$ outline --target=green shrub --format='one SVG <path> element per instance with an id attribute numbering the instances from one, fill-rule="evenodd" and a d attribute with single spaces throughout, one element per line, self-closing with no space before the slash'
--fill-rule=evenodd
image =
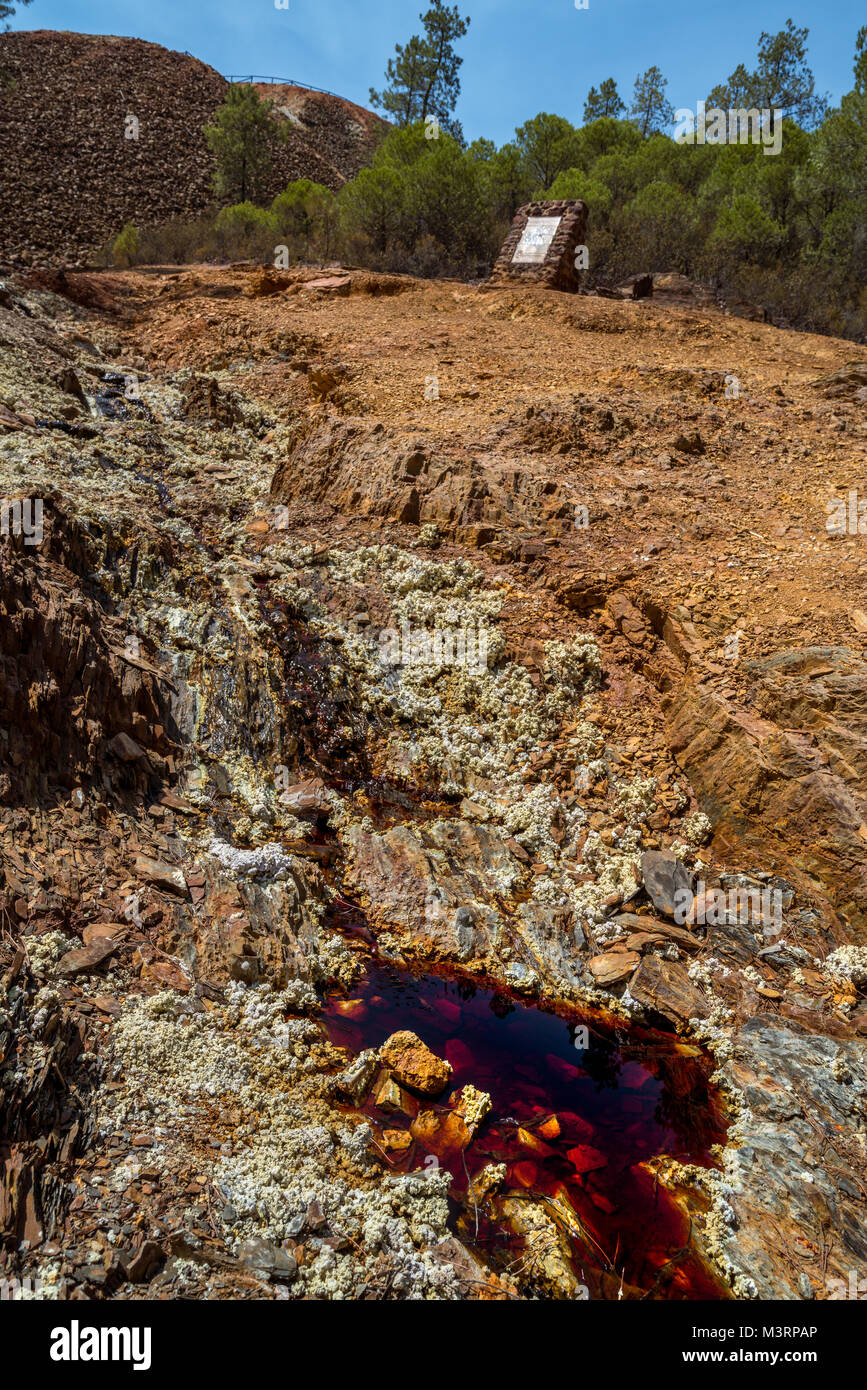
<path id="1" fill-rule="evenodd" d="M 221 209 L 214 222 L 215 246 L 223 255 L 233 259 L 250 257 L 273 260 L 279 239 L 277 220 L 271 213 L 246 201 Z"/>
<path id="2" fill-rule="evenodd" d="M 231 236 L 240 237 L 253 235 L 262 230 L 277 231 L 276 220 L 265 210 L 256 206 L 248 201 L 222 208 L 215 220 L 215 231 Z"/>
<path id="3" fill-rule="evenodd" d="M 139 233 L 132 223 L 128 222 L 114 241 L 112 247 L 112 259 L 115 266 L 127 268 L 137 263 L 141 248 Z"/>
<path id="4" fill-rule="evenodd" d="M 721 209 L 708 244 L 708 252 L 728 262 L 745 261 L 758 266 L 769 266 L 776 260 L 784 239 L 784 230 L 762 207 L 755 197 L 742 193 L 736 195 Z"/>
<path id="5" fill-rule="evenodd" d="M 699 220 L 693 199 L 679 187 L 660 179 L 652 182 L 640 190 L 626 205 L 615 225 L 629 250 L 634 269 L 661 271 L 672 268 L 691 272 Z"/>
<path id="6" fill-rule="evenodd" d="M 294 246 L 298 254 L 308 258 L 314 245 L 324 260 L 330 257 L 339 224 L 339 207 L 337 198 L 331 190 L 306 178 L 289 184 L 286 189 L 275 197 L 271 205 L 271 213 L 283 241 L 290 249 Z"/>
<path id="7" fill-rule="evenodd" d="M 442 130 L 436 139 L 427 139 L 423 123 L 391 131 L 375 154 L 372 166 L 341 190 L 340 201 L 344 237 L 362 239 L 373 262 L 385 269 L 414 271 L 423 265 L 426 274 L 476 274 L 490 265 L 496 250 L 493 244 L 494 217 L 486 193 L 486 181 L 482 162 Z"/>

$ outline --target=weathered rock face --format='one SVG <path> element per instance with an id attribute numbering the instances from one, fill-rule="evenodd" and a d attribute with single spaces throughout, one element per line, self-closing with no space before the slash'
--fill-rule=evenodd
<path id="1" fill-rule="evenodd" d="M 816 1017 L 809 1021 L 749 1019 L 732 1040 L 733 1055 L 725 1070 L 747 1105 L 749 1119 L 738 1126 L 726 1169 L 727 1192 L 736 1216 L 738 1235 L 725 1241 L 726 1256 L 761 1298 L 839 1297 L 837 1287 L 849 1288 L 850 1270 L 862 1267 L 867 1257 L 867 1237 L 863 1223 L 864 1175 L 863 1124 L 867 1108 L 867 1076 L 863 1040 L 841 1031 L 829 1035 Z M 796 1230 L 797 1259 L 789 1265 L 779 1241 L 787 1229 Z M 765 1176 L 761 1183 L 754 1182 L 757 1169 Z"/>
<path id="2" fill-rule="evenodd" d="M 12 951 L 6 942 L 0 949 L 0 1096 L 0 1260 L 6 1243 L 14 1248 L 24 1241 L 35 1249 L 61 1225 L 68 1196 L 57 1174 L 86 1146 L 92 1124 L 87 1108 L 91 1087 L 99 1072 L 82 1063 L 81 1055 L 93 1039 L 83 1020 L 74 1018 L 57 999 L 44 1000 L 40 1014 L 26 988 L 28 976 L 24 950 Z M 44 1045 L 37 1040 L 37 1034 L 50 1039 L 53 1066 L 44 1066 Z M 18 1064 L 15 1069 L 4 1065 L 14 1056 Z M 76 1091 L 71 1093 L 69 1081 L 74 1080 Z"/>
<path id="3" fill-rule="evenodd" d="M 376 147 L 388 130 L 388 123 L 376 113 L 330 93 L 277 83 L 253 83 L 261 98 L 273 101 L 276 111 L 291 120 L 293 129 L 286 150 L 276 150 L 275 155 L 283 185 L 293 179 L 308 177 L 334 188 L 355 177 L 371 160 Z M 321 175 L 317 180 L 314 173 L 292 172 L 321 166 Z"/>
<path id="4" fill-rule="evenodd" d="M 41 500 L 42 543 L 33 545 L 24 533 L 7 538 L 0 549 L 0 733 L 0 800 L 8 806 L 46 798 L 49 780 L 70 789 L 84 782 L 112 788 L 147 788 L 169 771 L 177 745 L 171 737 L 175 727 L 169 711 L 169 679 L 155 668 L 138 642 L 130 649 L 122 620 L 110 620 L 87 588 L 83 535 L 55 501 Z"/>
<path id="5" fill-rule="evenodd" d="M 482 464 L 460 444 L 449 441 L 444 444 L 420 431 L 409 441 L 361 418 L 316 417 L 302 425 L 274 474 L 271 491 L 275 501 L 324 506 L 370 519 L 413 525 L 436 525 L 459 541 L 476 547 L 491 543 L 505 530 L 532 523 L 561 526 L 573 514 L 564 488 L 548 479 L 540 479 L 509 454 Z"/>
<path id="6" fill-rule="evenodd" d="M 669 698 L 667 711 L 672 748 L 692 782 L 715 826 L 715 841 L 721 853 L 732 854 L 742 845 L 764 855 L 786 856 L 787 870 L 829 900 L 832 909 L 849 917 L 860 939 L 867 940 L 867 692 L 867 668 L 856 652 L 821 648 L 786 652 L 769 661 L 750 664 L 750 672 L 757 684 L 756 714 L 745 712 L 708 688 L 686 682 Z"/>
<path id="7" fill-rule="evenodd" d="M 569 904 L 519 903 L 515 911 L 504 904 L 504 885 L 521 877 L 521 861 L 502 835 L 483 826 L 441 820 L 416 826 L 401 825 L 379 835 L 355 826 L 347 834 L 348 875 L 367 906 L 372 921 L 400 935 L 404 952 L 423 960 L 451 961 L 480 975 L 497 975 L 519 992 L 545 992 L 559 997 L 570 996 L 585 976 L 582 957 L 586 939 Z"/>
<path id="8" fill-rule="evenodd" d="M 324 886 L 316 864 L 306 865 L 302 857 L 289 857 L 279 880 L 242 876 L 217 870 L 211 861 L 204 860 L 198 872 L 202 882 L 195 896 L 202 907 L 194 914 L 176 909 L 163 929 L 163 945 L 200 976 L 222 985 L 234 979 L 249 985 L 265 980 L 282 989 L 293 979 L 318 985 L 331 976 L 350 982 L 353 972 L 350 959 L 336 955 L 327 967 L 319 927 Z"/>

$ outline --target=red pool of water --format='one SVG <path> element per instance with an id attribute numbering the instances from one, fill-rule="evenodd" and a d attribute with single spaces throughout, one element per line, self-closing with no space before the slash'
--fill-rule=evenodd
<path id="1" fill-rule="evenodd" d="M 707 1299 L 725 1297 L 725 1291 L 692 1255 L 681 1253 L 690 1235 L 688 1220 L 641 1163 L 661 1154 L 712 1167 L 711 1145 L 725 1141 L 722 1107 L 708 1082 L 713 1060 L 672 1035 L 639 1028 L 610 1026 L 583 1014 L 570 1020 L 444 975 L 420 974 L 373 960 L 351 995 L 353 1015 L 345 1016 L 346 999 L 330 998 L 324 1011 L 331 1041 L 354 1052 L 381 1044 L 392 1032 L 408 1028 L 453 1066 L 452 1086 L 435 1104 L 442 1107 L 466 1082 L 492 1095 L 493 1111 L 464 1155 L 445 1159 L 453 1174 L 456 1201 L 466 1196 L 468 1181 L 490 1161 L 508 1164 L 506 1188 L 543 1197 L 563 1189 L 598 1247 L 598 1266 L 653 1297 Z M 481 1255 L 504 1266 L 515 1249 L 515 1235 L 482 1221 L 477 1235 Z M 409 1128 L 409 1118 L 378 1113 L 371 1097 L 365 1108 L 379 1129 Z M 406 1170 L 423 1167 L 425 1156 L 415 1144 L 405 1155 L 391 1156 L 395 1168 Z M 580 1278 L 587 1256 L 585 1247 L 572 1264 Z M 582 1044 L 581 1026 L 590 1030 L 586 1049 Z"/>

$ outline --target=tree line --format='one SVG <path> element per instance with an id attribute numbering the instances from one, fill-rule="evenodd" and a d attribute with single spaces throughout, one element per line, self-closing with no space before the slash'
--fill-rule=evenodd
<path id="1" fill-rule="evenodd" d="M 780 152 L 770 158 L 758 144 L 685 144 L 671 138 L 675 115 L 666 93 L 667 82 L 657 65 L 638 75 L 628 104 L 610 76 L 588 91 L 580 126 L 560 114 L 541 112 L 516 128 L 514 138 L 499 146 L 483 137 L 467 144 L 456 115 L 461 59 L 453 48 L 471 21 L 438 0 L 421 16 L 423 32 L 394 50 L 383 89 L 370 98 L 393 122 L 370 164 L 337 193 L 304 179 L 264 205 L 272 151 L 286 127 L 253 87 L 235 86 L 205 133 L 215 159 L 215 190 L 222 210 L 195 228 L 189 248 L 182 228 L 174 228 L 173 255 L 258 255 L 271 260 L 279 244 L 293 260 L 342 259 L 380 269 L 475 278 L 488 274 L 516 209 L 533 198 L 582 198 L 589 205 L 589 280 L 605 287 L 638 272 L 678 270 L 724 294 L 762 304 L 776 322 L 865 340 L 867 320 L 867 25 L 855 37 L 853 86 L 835 108 L 817 91 L 807 58 L 808 31 L 789 20 L 779 34 L 760 34 L 754 66 L 740 65 L 706 97 L 708 107 L 783 111 Z M 144 233 L 131 255 L 121 246 L 120 260 L 146 258 L 157 249 Z"/>

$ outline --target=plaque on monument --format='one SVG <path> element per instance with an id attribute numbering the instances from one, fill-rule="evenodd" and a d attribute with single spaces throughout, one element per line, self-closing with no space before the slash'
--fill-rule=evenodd
<path id="1" fill-rule="evenodd" d="M 571 292 L 579 291 L 582 286 L 582 273 L 587 267 L 587 249 L 586 245 L 587 209 L 583 201 L 565 199 L 530 203 L 518 209 L 487 284 L 491 287 L 507 283 L 531 284 Z"/>
<path id="2" fill-rule="evenodd" d="M 532 217 L 528 219 L 512 259 L 514 264 L 540 264 L 544 261 L 561 221 L 560 216 L 549 216 L 547 217 Z"/>

